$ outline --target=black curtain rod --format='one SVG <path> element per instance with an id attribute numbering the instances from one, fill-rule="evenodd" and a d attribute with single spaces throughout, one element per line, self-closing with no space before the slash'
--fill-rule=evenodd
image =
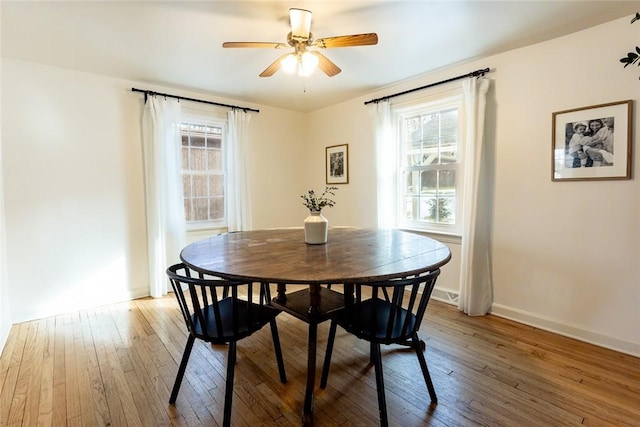
<path id="1" fill-rule="evenodd" d="M 485 76 L 483 75 L 487 73 L 491 70 L 488 67 L 483 69 L 477 70 L 470 73 L 452 78 L 412 89 L 390 95 L 383 97 L 371 100 L 364 103 L 366 105 L 372 103 L 376 103 L 387 100 L 392 98 L 410 93 L 428 88 L 442 84 L 465 78 Z"/>
<path id="2" fill-rule="evenodd" d="M 233 109 L 237 109 L 245 111 L 259 112 L 259 110 L 246 107 L 243 107 L 225 104 L 185 97 L 156 92 L 148 90 L 144 90 L 135 88 L 131 88 L 133 92 L 140 92 L 145 94 L 145 103 L 148 95 L 163 96 L 180 100 L 184 100 L 202 103 L 206 104 L 219 106 Z"/>

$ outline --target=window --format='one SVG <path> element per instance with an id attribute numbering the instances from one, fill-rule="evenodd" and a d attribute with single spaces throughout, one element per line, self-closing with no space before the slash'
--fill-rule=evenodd
<path id="1" fill-rule="evenodd" d="M 398 223 L 402 227 L 440 232 L 459 233 L 459 213 L 461 190 L 460 186 L 462 172 L 460 143 L 462 134 L 460 125 L 461 97 L 457 96 L 449 99 L 420 104 L 396 111 L 399 156 L 398 193 Z"/>
<path id="2" fill-rule="evenodd" d="M 223 124 L 215 125 L 187 123 L 182 123 L 181 128 L 183 194 L 184 200 L 185 217 L 188 229 L 204 228 L 226 224 L 225 193 L 225 167 L 223 147 Z"/>

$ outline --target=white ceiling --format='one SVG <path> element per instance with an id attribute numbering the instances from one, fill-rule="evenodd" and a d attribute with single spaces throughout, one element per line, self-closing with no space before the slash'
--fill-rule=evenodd
<path id="1" fill-rule="evenodd" d="M 309 1 L 141 1 L 137 2 L 105 1 L 38 2 L 1 0 L 1 51 L 3 56 L 101 74 L 147 83 L 188 90 L 300 111 L 311 111 L 368 93 L 396 82 L 464 61 L 498 53 L 550 39 L 632 14 L 640 10 L 640 1 Z M 306 8 L 313 12 L 312 31 L 315 38 L 371 32 L 379 35 L 379 45 L 329 49 L 322 52 L 344 71 L 330 78 L 318 71 L 306 79 L 278 72 L 270 78 L 258 78 L 259 73 L 284 52 L 270 49 L 222 49 L 223 41 L 260 41 L 285 42 L 289 30 L 288 11 L 290 7 Z M 567 65 L 581 58 L 577 55 L 567 57 Z M 591 54 L 585 46 L 584 57 Z"/>

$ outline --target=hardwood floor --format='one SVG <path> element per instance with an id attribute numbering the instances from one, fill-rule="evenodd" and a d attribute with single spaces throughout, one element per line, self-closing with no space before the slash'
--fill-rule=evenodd
<path id="1" fill-rule="evenodd" d="M 214 426 L 222 424 L 226 347 L 196 342 L 175 407 L 167 403 L 186 339 L 185 326 L 172 294 L 162 299 L 145 299 L 14 325 L 0 360 L 0 425 L 107 426 Z M 493 316 L 471 318 L 459 313 L 455 307 L 431 300 L 420 335 L 427 343 L 426 356 L 440 403 L 431 408 L 416 356 L 402 347 L 383 347 L 383 361 L 390 426 L 548 426 L 585 425 L 640 426 L 640 359 L 553 334 Z M 232 422 L 234 426 L 299 426 L 306 378 L 306 325 L 283 313 L 277 317 L 289 383 L 280 384 L 268 327 L 239 343 Z M 378 422 L 374 372 L 369 362 L 368 345 L 338 329 L 328 387 L 315 393 L 315 426 L 376 426 Z M 328 329 L 327 321 L 319 327 L 318 384 Z"/>

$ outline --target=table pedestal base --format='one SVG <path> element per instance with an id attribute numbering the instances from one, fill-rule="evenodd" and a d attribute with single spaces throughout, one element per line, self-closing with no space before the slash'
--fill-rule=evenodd
<path id="1" fill-rule="evenodd" d="M 344 294 L 322 287 L 317 284 L 311 284 L 308 289 L 297 291 L 287 295 L 282 288 L 286 285 L 278 284 L 278 293 L 276 298 L 270 303 L 275 307 L 299 319 L 308 323 L 308 353 L 307 378 L 302 417 L 303 426 L 313 426 L 313 403 L 315 386 L 317 351 L 317 330 L 318 324 L 331 318 L 332 314 L 344 306 Z"/>

